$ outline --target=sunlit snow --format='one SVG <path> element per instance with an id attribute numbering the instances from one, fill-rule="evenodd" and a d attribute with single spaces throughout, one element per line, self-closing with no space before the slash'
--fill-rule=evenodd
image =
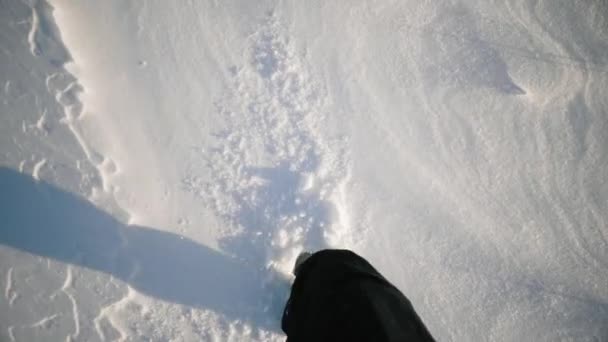
<path id="1" fill-rule="evenodd" d="M 279 322 L 290 284 L 292 264 L 300 251 L 348 247 L 367 258 L 409 297 L 430 331 L 440 341 L 607 341 L 608 329 L 608 3 L 600 0 L 414 1 L 134 1 L 1 0 L 0 11 L 0 341 L 284 341 Z"/>

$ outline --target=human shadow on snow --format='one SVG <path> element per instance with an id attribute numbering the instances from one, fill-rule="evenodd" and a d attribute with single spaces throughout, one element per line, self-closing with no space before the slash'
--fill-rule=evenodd
<path id="1" fill-rule="evenodd" d="M 279 324 L 283 301 L 288 292 L 289 286 L 288 280 L 261 266 L 250 265 L 177 234 L 146 227 L 124 225 L 108 214 L 98 209 L 86 200 L 7 168 L 0 168 L 0 244 L 40 256 L 106 273 L 123 281 L 146 295 L 166 301 L 192 307 L 209 309 L 223 315 L 230 320 L 239 320 L 266 330 L 279 331 Z"/>

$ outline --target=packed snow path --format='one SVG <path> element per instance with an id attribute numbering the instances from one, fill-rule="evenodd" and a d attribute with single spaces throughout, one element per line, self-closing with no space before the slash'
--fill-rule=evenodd
<path id="1" fill-rule="evenodd" d="M 278 320 L 289 289 L 291 267 L 299 251 L 331 247 L 350 248 L 365 256 L 408 296 L 435 337 L 442 341 L 601 341 L 608 339 L 608 125 L 608 7 L 602 0 L 581 2 L 515 0 L 496 3 L 470 0 L 434 2 L 303 1 L 165 2 L 0 0 L 0 289 L 0 341 L 282 341 Z"/>

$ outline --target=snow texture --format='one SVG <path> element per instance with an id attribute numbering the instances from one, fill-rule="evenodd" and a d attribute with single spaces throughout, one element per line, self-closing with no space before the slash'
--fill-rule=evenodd
<path id="1" fill-rule="evenodd" d="M 429 330 L 441 341 L 608 341 L 608 96 L 608 7 L 605 1 L 529 0 L 489 1 L 225 1 L 167 2 L 1 0 L 0 5 L 0 303 L 0 341 L 283 341 L 279 321 L 292 279 L 290 273 L 299 251 L 349 247 L 367 258 L 410 298 Z"/>

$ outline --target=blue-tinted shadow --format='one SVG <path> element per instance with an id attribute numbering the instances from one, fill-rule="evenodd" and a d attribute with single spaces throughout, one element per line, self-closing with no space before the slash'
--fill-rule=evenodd
<path id="1" fill-rule="evenodd" d="M 86 200 L 7 168 L 0 168 L 0 244 L 40 256 L 106 273 L 122 280 L 146 295 L 170 302 L 192 307 L 210 309 L 223 315 L 228 319 L 244 321 L 262 329 L 278 331 L 282 302 L 289 289 L 288 280 L 260 266 L 247 265 L 231 257 L 179 235 L 146 227 L 124 225 Z"/>

